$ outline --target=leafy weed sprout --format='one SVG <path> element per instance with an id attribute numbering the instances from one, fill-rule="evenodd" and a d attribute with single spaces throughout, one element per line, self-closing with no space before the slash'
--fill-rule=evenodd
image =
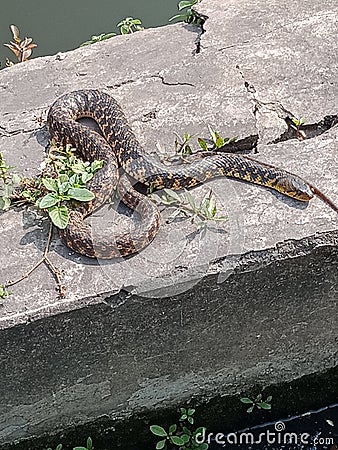
<path id="1" fill-rule="evenodd" d="M 11 204 L 11 198 L 13 193 L 15 189 L 20 183 L 21 179 L 14 171 L 14 167 L 7 165 L 5 161 L 2 153 L 0 151 L 0 210 L 8 210 Z"/>
<path id="2" fill-rule="evenodd" d="M 131 17 L 127 17 L 120 21 L 117 25 L 122 35 L 134 33 L 135 32 L 144 30 L 141 19 Z M 97 35 L 91 36 L 91 40 L 86 41 L 81 44 L 80 47 L 103 41 L 112 38 L 118 34 L 111 32 L 109 33 L 104 33 Z"/>
<path id="3" fill-rule="evenodd" d="M 295 117 L 292 117 L 291 120 L 291 127 L 296 131 L 296 135 L 298 140 L 304 140 L 306 137 L 305 131 L 301 129 L 302 127 L 306 122 L 305 118 L 304 117 L 300 117 L 299 119 Z"/>
<path id="4" fill-rule="evenodd" d="M 205 21 L 203 17 L 199 16 L 192 8 L 193 6 L 199 2 L 199 0 L 181 0 L 178 4 L 178 10 L 181 11 L 186 10 L 182 13 L 178 14 L 174 16 L 169 19 L 169 22 L 176 20 L 183 21 L 187 23 L 193 23 L 197 25 L 203 25 L 204 21 Z"/>
<path id="5" fill-rule="evenodd" d="M 72 201 L 86 202 L 95 199 L 94 193 L 87 189 L 86 185 L 98 170 L 103 167 L 103 161 L 84 162 L 75 156 L 74 151 L 69 145 L 64 148 L 51 145 L 45 168 L 41 175 L 34 179 L 21 179 L 13 172 L 13 168 L 5 163 L 2 153 L 0 153 L 0 210 L 7 210 L 10 206 L 12 200 L 21 204 L 30 203 L 34 204 L 39 210 L 46 211 L 51 221 L 47 241 L 43 255 L 35 265 L 26 273 L 16 280 L 0 284 L 0 300 L 11 295 L 7 288 L 16 284 L 25 279 L 43 263 L 47 265 L 55 276 L 61 298 L 65 294 L 66 290 L 61 280 L 62 276 L 61 272 L 56 268 L 48 257 L 49 247 L 51 241 L 53 225 L 63 230 L 69 223 L 69 206 Z"/>
<path id="6" fill-rule="evenodd" d="M 89 437 L 87 438 L 86 447 L 82 446 L 77 446 L 72 449 L 74 450 L 94 450 L 93 443 L 92 444 L 92 439 Z M 63 450 L 63 448 L 62 444 L 58 444 L 55 450 Z M 47 450 L 53 450 L 53 449 L 49 447 Z"/>
<path id="7" fill-rule="evenodd" d="M 198 230 L 204 230 L 210 221 L 218 222 L 227 220 L 227 216 L 219 216 L 217 209 L 215 197 L 211 189 L 198 204 L 195 199 L 187 189 L 181 193 L 177 193 L 175 190 L 165 188 L 161 197 L 156 194 L 151 194 L 151 197 L 157 204 L 166 206 L 177 207 L 171 215 L 169 220 L 172 221 L 178 218 L 190 218 L 191 222 L 195 224 Z"/>
<path id="8" fill-rule="evenodd" d="M 257 409 L 271 410 L 271 404 L 272 396 L 268 396 L 264 402 L 263 399 L 262 394 L 258 394 L 254 399 L 251 399 L 247 397 L 241 397 L 240 401 L 245 404 L 250 405 L 248 409 L 247 410 L 248 413 L 252 413 L 256 406 Z"/>
<path id="9" fill-rule="evenodd" d="M 208 443 L 196 443 L 196 436 L 204 432 L 204 427 L 199 427 L 193 430 L 192 426 L 194 423 L 194 417 L 195 409 L 191 408 L 188 409 L 184 408 L 180 408 L 181 415 L 179 419 L 179 424 L 172 424 L 167 431 L 162 427 L 158 425 L 151 425 L 150 430 L 154 435 L 160 438 L 156 445 L 156 450 L 167 450 L 168 445 L 173 445 L 183 450 L 208 450 Z"/>
<path id="10" fill-rule="evenodd" d="M 208 128 L 210 135 L 210 139 L 205 139 L 198 136 L 197 140 L 199 147 L 199 151 L 216 151 L 221 149 L 227 145 L 233 143 L 238 139 L 235 137 L 222 137 L 219 132 L 215 131 L 209 124 Z M 191 156 L 194 152 L 192 146 L 191 141 L 194 136 L 189 133 L 185 133 L 182 138 L 178 133 L 175 133 L 176 136 L 175 141 L 175 154 L 183 158 L 186 156 Z"/>

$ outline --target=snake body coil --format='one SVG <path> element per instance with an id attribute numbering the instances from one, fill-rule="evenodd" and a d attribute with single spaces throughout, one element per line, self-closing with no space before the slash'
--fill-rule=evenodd
<path id="1" fill-rule="evenodd" d="M 77 252 L 90 257 L 111 258 L 130 255 L 145 248 L 156 234 L 159 226 L 159 213 L 151 200 L 134 190 L 128 177 L 156 189 L 168 188 L 175 189 L 189 188 L 201 184 L 207 180 L 222 176 L 230 177 L 269 187 L 297 200 L 308 201 L 313 197 L 312 187 L 299 177 L 288 172 L 259 162 L 250 158 L 228 153 L 215 154 L 194 163 L 168 167 L 146 154 L 134 135 L 120 106 L 110 95 L 97 90 L 80 90 L 61 96 L 50 108 L 47 121 L 52 138 L 62 144 L 69 143 L 74 146 L 84 159 L 90 161 L 97 159 L 104 160 L 104 167 L 97 172 L 88 187 L 96 195 L 94 200 L 71 211 L 69 224 L 65 230 L 60 230 L 60 236 L 66 245 Z M 141 217 L 140 224 L 133 233 L 126 231 L 113 239 L 105 237 L 93 240 L 90 226 L 83 219 L 102 206 L 111 196 L 117 185 L 121 200 L 131 208 L 138 211 Z M 103 136 L 76 121 L 81 117 L 90 117 L 96 121 Z M 119 168 L 123 169 L 125 173 L 119 180 Z"/>

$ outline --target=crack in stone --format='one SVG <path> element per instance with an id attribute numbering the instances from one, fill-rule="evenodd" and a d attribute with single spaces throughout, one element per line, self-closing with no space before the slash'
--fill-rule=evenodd
<path id="1" fill-rule="evenodd" d="M 193 55 L 199 54 L 201 51 L 201 44 L 202 36 L 206 31 L 204 27 L 205 22 L 209 19 L 209 16 L 203 14 L 198 11 L 198 3 L 192 7 L 192 11 L 194 15 L 200 22 L 199 24 L 195 24 L 195 26 L 199 28 L 198 33 L 195 43 L 195 50 L 193 51 Z"/>
<path id="2" fill-rule="evenodd" d="M 11 137 L 20 134 L 27 134 L 37 132 L 35 131 L 40 130 L 40 127 L 27 130 L 23 129 L 18 129 L 10 131 L 5 128 L 6 127 L 0 126 L 0 137 Z"/>
<path id="3" fill-rule="evenodd" d="M 138 81 L 138 79 L 129 79 L 127 80 L 121 81 L 121 82 L 110 85 L 106 85 L 106 88 L 109 89 L 115 89 L 120 87 L 124 85 L 134 83 Z"/>
<path id="4" fill-rule="evenodd" d="M 257 138 L 255 146 L 257 147 L 259 143 L 260 137 L 260 130 L 258 124 L 258 117 L 257 119 L 258 108 L 256 103 L 257 101 L 255 94 L 256 94 L 256 90 L 254 86 L 249 84 L 249 83 L 245 78 L 244 74 L 239 65 L 236 65 L 236 69 L 237 69 L 243 81 L 245 89 L 246 89 L 247 93 L 249 96 L 250 100 L 254 102 L 254 106 L 252 112 L 254 119 L 255 123 L 255 127 L 257 131 Z"/>
<path id="5" fill-rule="evenodd" d="M 186 86 L 197 87 L 193 84 L 188 82 L 170 82 L 166 81 L 164 76 L 159 74 L 155 74 L 157 75 L 152 75 L 151 78 L 158 78 L 161 80 L 162 84 L 169 86 Z"/>
<path id="6" fill-rule="evenodd" d="M 316 123 L 308 124 L 297 127 L 293 121 L 296 117 L 293 113 L 288 110 L 278 101 L 272 102 L 263 102 L 258 99 L 256 95 L 256 90 L 254 86 L 247 81 L 238 64 L 236 68 L 239 72 L 243 80 L 244 86 L 250 98 L 254 105 L 253 108 L 253 113 L 255 120 L 255 126 L 258 132 L 258 136 L 256 145 L 258 145 L 261 133 L 258 123 L 258 114 L 261 108 L 265 108 L 269 111 L 276 113 L 279 119 L 282 119 L 286 124 L 287 130 L 281 134 L 278 138 L 266 142 L 267 145 L 274 144 L 292 139 L 304 140 L 316 137 L 327 131 L 338 123 L 338 115 L 328 115 Z"/>
<path id="7" fill-rule="evenodd" d="M 157 73 L 149 76 L 142 77 L 135 79 L 130 79 L 122 81 L 121 82 L 110 85 L 106 85 L 107 90 L 108 89 L 115 89 L 119 88 L 124 85 L 129 84 L 135 83 L 138 81 L 144 81 L 148 79 L 150 79 L 157 78 L 161 80 L 162 84 L 169 86 L 190 86 L 195 87 L 195 85 L 191 83 L 187 82 L 167 82 L 164 76 Z"/>
<path id="8" fill-rule="evenodd" d="M 338 114 L 336 115 L 327 115 L 321 120 L 315 123 L 301 125 L 298 130 L 290 117 L 284 118 L 288 128 L 280 137 L 268 143 L 269 144 L 274 144 L 292 139 L 297 139 L 301 140 L 310 139 L 318 136 L 322 134 L 327 131 L 338 123 Z"/>
<path id="9" fill-rule="evenodd" d="M 9 137 L 22 133 L 28 133 L 33 131 L 35 130 L 27 130 L 21 129 L 17 130 L 9 131 L 4 127 L 0 126 L 0 137 Z"/>
<path id="10" fill-rule="evenodd" d="M 258 134 L 253 134 L 239 140 L 234 141 L 229 143 L 224 146 L 217 149 L 217 151 L 223 151 L 223 150 L 230 153 L 230 152 L 238 153 L 236 152 L 243 153 L 251 153 L 253 149 L 254 150 L 256 149 L 258 142 Z"/>
<path id="11" fill-rule="evenodd" d="M 208 18 L 207 16 L 203 16 L 203 23 L 198 26 L 199 29 L 197 33 L 197 37 L 195 41 L 195 50 L 193 51 L 193 55 L 199 54 L 201 51 L 201 45 L 202 37 L 203 35 L 206 31 L 203 25 Z"/>

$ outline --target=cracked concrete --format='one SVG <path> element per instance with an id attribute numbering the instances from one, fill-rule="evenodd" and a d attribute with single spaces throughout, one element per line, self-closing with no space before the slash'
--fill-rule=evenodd
<path id="1" fill-rule="evenodd" d="M 290 381 L 337 366 L 337 277 L 338 215 L 316 197 L 306 206 L 263 188 L 220 178 L 193 191 L 199 199 L 211 188 L 216 196 L 219 213 L 228 215 L 228 221 L 209 228 L 202 237 L 189 222 L 165 224 L 169 211 L 163 212 L 162 226 L 156 239 L 144 252 L 127 260 L 95 262 L 68 251 L 55 236 L 49 257 L 64 273 L 69 295 L 59 300 L 51 274 L 44 266 L 12 289 L 13 293 L 0 308 L 0 380 L 0 449 L 7 444 L 70 429 L 105 416 L 108 428 L 118 420 L 143 412 L 179 405 L 194 397 L 201 401 L 235 394 L 255 384 L 263 386 Z M 268 6 L 264 0 L 203 0 L 195 7 L 207 18 L 203 32 L 192 25 L 179 24 L 119 37 L 74 51 L 41 58 L 0 71 L 0 150 L 24 177 L 36 173 L 45 156 L 48 135 L 44 125 L 38 123 L 56 97 L 74 89 L 101 88 L 115 97 L 122 105 L 139 140 L 149 152 L 174 151 L 174 133 L 208 137 L 208 124 L 225 136 L 238 138 L 238 145 L 227 148 L 255 152 L 254 157 L 301 175 L 338 204 L 337 179 L 338 130 L 333 121 L 325 132 L 302 141 L 295 139 L 273 143 L 287 131 L 289 116 L 305 117 L 308 124 L 320 124 L 324 117 L 337 115 L 336 55 L 337 5 L 333 1 L 271 1 Z M 32 210 L 15 209 L 0 215 L 1 282 L 24 274 L 40 256 L 47 238 L 47 222 Z M 112 233 L 119 225 L 130 226 L 127 218 L 118 216 L 107 207 L 91 218 L 93 233 L 104 227 Z"/>

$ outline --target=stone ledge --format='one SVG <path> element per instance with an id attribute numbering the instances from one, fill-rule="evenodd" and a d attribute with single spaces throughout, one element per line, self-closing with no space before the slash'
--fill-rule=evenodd
<path id="1" fill-rule="evenodd" d="M 220 178 L 194 191 L 198 197 L 212 187 L 221 212 L 230 218 L 221 228 L 209 230 L 203 240 L 188 223 L 163 225 L 153 244 L 141 254 L 124 261 L 97 263 L 71 253 L 55 238 L 50 257 L 65 273 L 69 296 L 58 300 L 52 278 L 44 267 L 15 288 L 0 310 L 2 403 L 0 418 L 0 443 L 8 443 L 90 422 L 106 414 L 112 420 L 159 407 L 172 407 L 194 396 L 206 399 L 235 392 L 253 384 L 287 382 L 337 365 L 337 227 L 338 216 L 316 197 L 307 207 L 263 188 Z M 173 131 L 206 136 L 208 123 L 226 136 L 257 136 L 257 159 L 272 163 L 301 175 L 338 203 L 337 127 L 306 141 L 290 140 L 276 144 L 268 144 L 287 129 L 285 121 L 272 105 L 279 105 L 297 117 L 304 115 L 310 123 L 337 113 L 334 62 L 337 53 L 335 4 L 321 1 L 320 12 L 315 2 L 283 2 L 283 11 L 297 11 L 297 20 L 283 19 L 262 7 L 262 1 L 230 2 L 203 0 L 198 8 L 208 17 L 203 35 L 198 29 L 182 24 L 153 29 L 54 56 L 32 60 L 0 72 L 1 105 L 0 147 L 9 163 L 26 175 L 34 174 L 43 159 L 48 136 L 33 118 L 45 114 L 52 101 L 64 92 L 82 88 L 101 88 L 113 95 L 122 104 L 141 143 L 150 151 L 173 148 Z M 25 272 L 40 256 L 46 237 L 46 223 L 30 212 L 13 209 L 1 217 L 1 281 Z M 94 230 L 104 220 L 108 228 L 115 217 L 104 211 L 92 220 Z M 195 53 L 198 39 L 202 51 Z M 178 369 L 177 359 L 186 362 Z M 255 108 L 259 102 L 263 106 L 258 113 Z"/>

